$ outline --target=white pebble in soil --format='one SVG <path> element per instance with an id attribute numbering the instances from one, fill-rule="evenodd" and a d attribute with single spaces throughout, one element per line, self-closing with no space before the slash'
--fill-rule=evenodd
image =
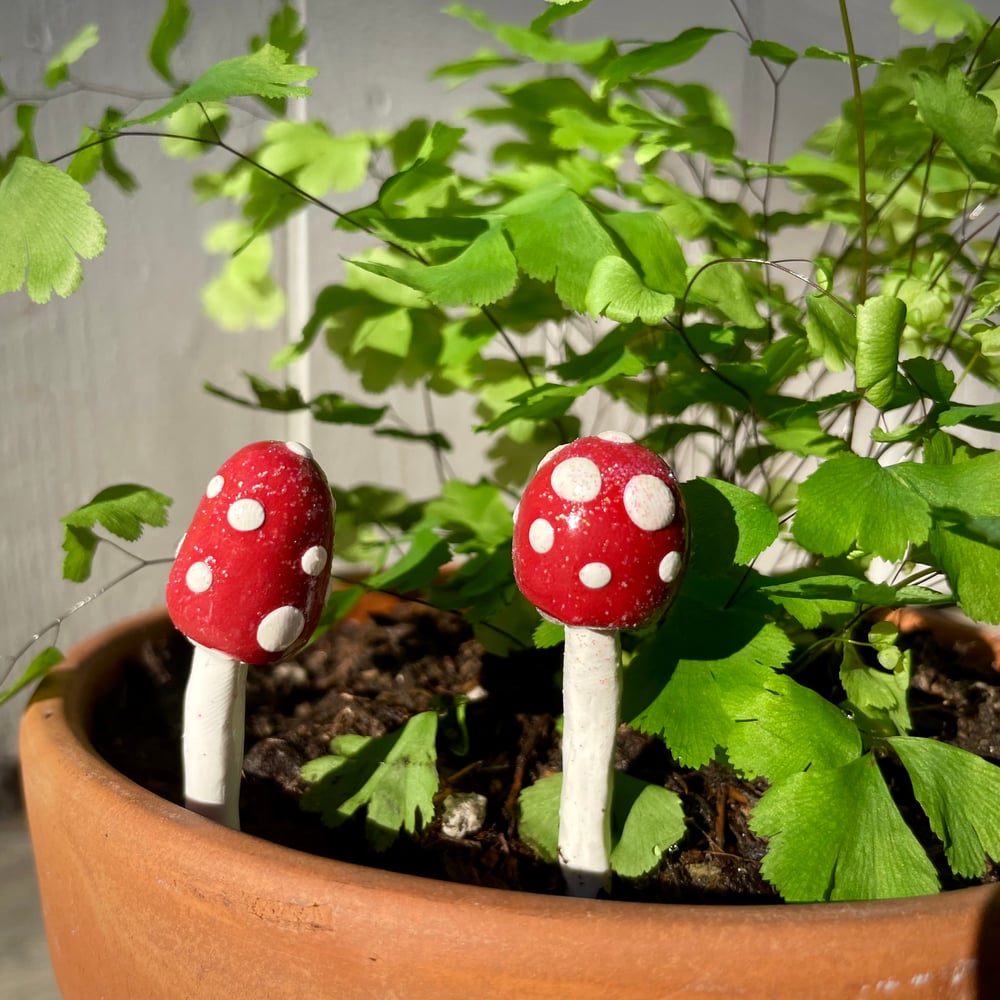
<path id="1" fill-rule="evenodd" d="M 460 840 L 480 831 L 485 821 L 487 809 L 487 800 L 484 795 L 477 793 L 455 793 L 446 797 L 443 804 L 441 828 L 442 835 L 451 839 Z"/>

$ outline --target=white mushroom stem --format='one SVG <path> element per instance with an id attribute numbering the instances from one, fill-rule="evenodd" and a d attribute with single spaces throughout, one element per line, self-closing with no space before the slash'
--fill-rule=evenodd
<path id="1" fill-rule="evenodd" d="M 610 888 L 611 805 L 616 733 L 619 721 L 621 682 L 621 658 L 619 630 L 603 630 L 566 626 L 565 634 L 563 689 L 564 707 L 562 750 L 563 769 L 558 846 L 559 863 L 570 895 L 593 898 Z"/>
<path id="2" fill-rule="evenodd" d="M 187 808 L 233 829 L 239 829 L 239 794 L 243 759 L 247 664 L 194 643 L 191 671 L 185 693 L 183 743 L 184 792 Z"/>

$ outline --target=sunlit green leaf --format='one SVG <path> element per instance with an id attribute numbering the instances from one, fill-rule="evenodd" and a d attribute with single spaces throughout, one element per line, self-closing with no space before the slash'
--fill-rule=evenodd
<path id="1" fill-rule="evenodd" d="M 450 551 L 448 545 L 429 529 L 421 529 L 410 537 L 409 549 L 399 560 L 386 570 L 367 579 L 366 584 L 375 589 L 383 589 L 403 593 L 419 590 L 425 587 L 438 575 L 440 568 L 450 560 Z"/>
<path id="2" fill-rule="evenodd" d="M 225 132 L 229 119 L 229 110 L 226 104 L 217 102 L 183 106 L 167 119 L 166 127 L 170 135 L 160 140 L 161 147 L 167 155 L 180 159 L 195 159 L 211 151 L 219 136 Z"/>
<path id="3" fill-rule="evenodd" d="M 504 207 L 504 224 L 513 241 L 515 257 L 522 270 L 540 281 L 554 281 L 556 291 L 560 298 L 569 308 L 585 311 L 587 291 L 594 266 L 604 257 L 619 255 L 612 239 L 590 210 L 577 195 L 560 185 L 549 185 L 512 200 Z"/>
<path id="4" fill-rule="evenodd" d="M 452 85 L 457 85 L 481 73 L 496 69 L 502 69 L 518 64 L 518 59 L 499 55 L 495 50 L 488 48 L 482 48 L 469 58 L 437 66 L 431 74 L 431 79 L 447 79 Z"/>
<path id="5" fill-rule="evenodd" d="M 314 67 L 288 64 L 288 54 L 270 45 L 265 45 L 256 52 L 218 62 L 168 102 L 156 110 L 127 124 L 151 124 L 168 117 L 187 104 L 221 101 L 236 97 L 253 96 L 278 98 L 292 96 L 304 96 L 310 93 L 309 88 L 297 84 L 316 75 Z"/>
<path id="6" fill-rule="evenodd" d="M 535 648 L 542 649 L 555 647 L 564 642 L 564 626 L 552 621 L 543 619 L 538 624 L 533 633 L 533 641 Z"/>
<path id="7" fill-rule="evenodd" d="M 857 647 L 850 643 L 844 643 L 839 676 L 848 700 L 856 711 L 866 719 L 883 727 L 887 724 L 892 727 L 889 731 L 891 735 L 908 733 L 912 726 L 907 701 L 910 679 L 910 654 L 880 658 L 899 665 L 900 669 L 885 669 L 881 666 L 870 665 L 861 656 Z M 899 650 L 892 648 L 898 654 Z"/>
<path id="8" fill-rule="evenodd" d="M 938 415 L 938 425 L 942 427 L 966 424 L 983 430 L 1000 431 L 1000 402 L 980 405 L 953 405 Z"/>
<path id="9" fill-rule="evenodd" d="M 922 738 L 889 738 L 888 743 L 900 758 L 910 777 L 916 798 L 927 815 L 935 834 L 942 842 L 949 865 L 956 874 L 969 878 L 979 877 L 985 870 L 987 855 L 991 860 L 1000 857 L 1000 768 L 977 755 L 940 741 Z"/>
<path id="10" fill-rule="evenodd" d="M 517 264 L 503 231 L 499 226 L 491 226 L 471 243 L 457 256 L 445 263 L 430 266 L 414 265 L 405 269 L 375 262 L 354 261 L 355 266 L 398 282 L 423 293 L 434 304 L 446 306 L 482 306 L 491 304 L 512 292 L 517 280 Z"/>
<path id="11" fill-rule="evenodd" d="M 411 717 L 401 729 L 380 737 L 340 736 L 331 743 L 332 754 L 310 761 L 302 767 L 301 775 L 307 787 L 300 801 L 303 810 L 320 813 L 324 823 L 332 827 L 338 826 L 364 808 L 366 837 L 376 850 L 386 850 L 403 830 L 412 835 L 432 820 L 434 815 L 434 797 L 438 788 L 436 741 L 438 718 L 436 712 L 422 712 Z"/>
<path id="12" fill-rule="evenodd" d="M 442 485 L 439 497 L 428 502 L 425 506 L 421 524 L 426 527 L 442 529 L 459 533 L 460 537 L 471 538 L 475 549 L 493 549 L 510 540 L 513 529 L 510 506 L 504 500 L 500 490 L 495 485 L 485 482 L 470 484 L 451 479 Z"/>
<path id="13" fill-rule="evenodd" d="M 425 296 L 420 292 L 381 274 L 376 269 L 353 266 L 346 268 L 344 282 L 346 288 L 331 287 L 326 292 L 337 300 L 337 305 L 342 308 L 341 297 L 351 306 L 357 305 L 364 316 L 380 305 L 389 305 L 405 309 L 426 308 L 427 304 Z M 392 250 L 375 247 L 352 257 L 350 263 L 366 262 L 396 267 L 410 263 L 409 259 Z"/>
<path id="14" fill-rule="evenodd" d="M 411 312 L 407 309 L 385 306 L 373 309 L 354 328 L 350 343 L 350 353 L 357 357 L 367 351 L 397 359 L 401 361 L 409 356 L 413 338 L 413 325 Z M 365 388 L 371 391 L 378 391 L 378 382 L 365 383 Z M 384 364 L 384 357 L 377 360 L 376 364 Z"/>
<path id="15" fill-rule="evenodd" d="M 62 574 L 64 579 L 79 583 L 88 579 L 91 575 L 94 557 L 100 541 L 99 537 L 91 528 L 72 525 L 65 525 L 64 530 L 64 537 L 62 548 L 65 553 L 62 566 Z"/>
<path id="16" fill-rule="evenodd" d="M 205 246 L 209 252 L 226 252 L 234 255 L 229 257 L 218 276 L 202 289 L 202 303 L 207 314 L 224 330 L 240 331 L 252 326 L 264 329 L 272 327 L 285 312 L 285 295 L 270 274 L 273 247 L 267 233 L 252 238 L 248 227 L 237 221 L 218 224 L 206 237 Z"/>
<path id="17" fill-rule="evenodd" d="M 603 384 L 618 376 L 637 376 L 645 370 L 645 363 L 628 347 L 630 336 L 626 328 L 622 327 L 616 331 L 612 331 L 591 350 L 578 354 L 574 354 L 566 361 L 554 366 L 553 370 L 563 381 L 583 383 L 590 386 Z"/>
<path id="18" fill-rule="evenodd" d="M 621 323 L 627 323 L 637 318 L 651 325 L 659 324 L 673 309 L 675 302 L 674 296 L 655 291 L 645 285 L 640 277 L 624 258 L 615 254 L 597 261 L 591 274 L 585 301 L 587 310 L 593 315 L 602 315 Z"/>
<path id="19" fill-rule="evenodd" d="M 793 774 L 812 768 L 836 767 L 854 760 L 861 753 L 861 743 L 857 727 L 833 703 L 784 674 L 773 673 L 760 682 L 727 688 L 723 694 L 723 705 L 735 721 L 728 734 L 726 749 L 730 763 L 748 777 L 765 776 L 773 783 Z"/>
<path id="20" fill-rule="evenodd" d="M 841 438 L 826 432 L 815 415 L 805 415 L 796 419 L 790 419 L 781 427 L 762 427 L 762 433 L 766 439 L 783 451 L 803 456 L 827 457 L 848 450 L 848 444 Z"/>
<path id="21" fill-rule="evenodd" d="M 917 357 L 904 360 L 901 365 L 905 374 L 916 386 L 922 394 L 939 403 L 949 403 L 956 388 L 956 380 L 954 375 L 942 362 L 927 358 Z"/>
<path id="22" fill-rule="evenodd" d="M 297 54 L 305 45 L 307 40 L 306 28 L 301 19 L 299 8 L 288 0 L 284 1 L 271 17 L 268 26 L 268 32 L 266 37 L 255 35 L 251 40 L 251 50 L 256 51 L 265 45 L 269 44 L 291 55 Z"/>
<path id="23" fill-rule="evenodd" d="M 783 631 L 749 607 L 715 607 L 688 597 L 682 589 L 672 610 L 650 641 L 643 645 L 625 672 L 623 715 L 634 727 L 662 737 L 678 761 L 689 767 L 700 767 L 714 758 L 718 746 L 726 746 L 743 715 L 740 705 L 773 683 L 776 670 L 786 661 L 792 645 Z"/>
<path id="24" fill-rule="evenodd" d="M 778 535 L 779 528 L 777 516 L 759 496 L 734 484 L 718 479 L 703 477 L 698 481 L 699 485 L 688 483 L 685 487 L 685 495 L 692 493 L 693 502 L 698 503 L 706 497 L 706 486 L 720 495 L 731 508 L 738 539 L 732 553 L 732 562 L 746 566 L 771 545 Z M 716 520 L 716 527 L 721 535 L 721 524 Z"/>
<path id="25" fill-rule="evenodd" d="M 953 65 L 944 76 L 929 70 L 921 70 L 914 74 L 914 96 L 921 118 L 949 147 L 976 178 L 995 184 L 1000 183 L 1000 149 L 995 132 L 997 108 L 987 97 L 974 92 L 962 67 Z"/>
<path id="26" fill-rule="evenodd" d="M 537 63 L 545 64 L 574 63 L 586 65 L 600 58 L 607 50 L 610 44 L 606 39 L 587 42 L 572 42 L 553 37 L 546 32 L 493 21 L 483 13 L 458 3 L 444 7 L 444 13 L 464 20 L 478 29 L 489 33 L 513 50 Z"/>
<path id="27" fill-rule="evenodd" d="M 830 556 L 846 553 L 857 543 L 860 547 L 890 560 L 901 559 L 910 543 L 920 545 L 928 539 L 931 523 L 929 505 L 908 486 L 895 468 L 884 468 L 874 460 L 846 453 L 828 459 L 800 485 L 799 506 L 793 526 L 794 535 L 798 542 L 810 551 Z"/>
<path id="28" fill-rule="evenodd" d="M 77 62 L 88 51 L 99 43 L 99 34 L 97 25 L 89 24 L 82 29 L 48 62 L 44 78 L 44 83 L 46 87 L 51 89 L 68 79 L 69 66 Z"/>
<path id="29" fill-rule="evenodd" d="M 266 128 L 263 142 L 256 155 L 257 163 L 278 175 L 289 177 L 308 194 L 320 197 L 331 191 L 344 192 L 353 190 L 366 180 L 371 147 L 369 138 L 360 132 L 338 135 L 333 134 L 320 122 L 279 121 L 271 124 Z"/>
<path id="30" fill-rule="evenodd" d="M 612 847 L 610 858 L 612 870 L 625 878 L 639 878 L 656 869 L 666 851 L 683 839 L 686 831 L 682 800 L 676 792 L 625 774 L 615 774 L 612 806 Z"/>
<path id="31" fill-rule="evenodd" d="M 612 869 L 624 878 L 638 878 L 659 866 L 663 853 L 684 837 L 685 826 L 681 801 L 676 793 L 620 772 L 615 772 L 612 805 L 612 846 L 610 857 Z M 522 791 L 518 800 L 518 833 L 546 862 L 555 863 L 558 855 L 559 811 L 563 774 L 557 773 L 542 778 Z"/>
<path id="32" fill-rule="evenodd" d="M 750 329 L 756 329 L 765 325 L 765 321 L 759 314 L 756 301 L 750 293 L 743 275 L 736 264 L 721 259 L 708 265 L 688 268 L 689 290 L 687 300 L 690 305 L 700 304 L 711 307 L 741 326 Z"/>
<path id="33" fill-rule="evenodd" d="M 44 649 L 35 656 L 21 674 L 7 687 L 0 691 L 0 707 L 20 692 L 42 678 L 53 668 L 63 661 L 64 656 L 56 647 L 50 646 Z"/>
<path id="34" fill-rule="evenodd" d="M 638 263 L 644 284 L 657 292 L 666 293 L 676 296 L 682 295 L 687 285 L 687 267 L 683 251 L 674 233 L 660 214 L 642 211 L 605 213 L 600 220 L 621 239 L 628 251 Z"/>
<path id="35" fill-rule="evenodd" d="M 810 346 L 815 356 L 821 358 L 830 372 L 842 372 L 847 364 L 854 361 L 857 343 L 855 318 L 830 296 L 817 293 L 807 296 L 807 311 L 806 328 Z"/>
<path id="36" fill-rule="evenodd" d="M 761 58 L 765 58 L 784 66 L 789 66 L 799 59 L 797 52 L 782 43 L 770 40 L 756 39 L 752 43 L 749 50 L 750 54 Z"/>
<path id="37" fill-rule="evenodd" d="M 903 605 L 938 605 L 951 603 L 952 597 L 920 586 L 894 587 L 840 574 L 814 574 L 800 577 L 780 578 L 759 586 L 759 591 L 783 607 L 806 628 L 817 628 L 825 615 L 849 615 L 856 611 L 859 604 L 877 607 L 891 607 Z"/>
<path id="38" fill-rule="evenodd" d="M 886 65 L 888 61 L 856 53 L 851 53 L 841 50 L 832 50 L 821 46 L 809 45 L 801 54 L 806 58 L 840 62 L 848 65 L 855 64 L 859 66 Z"/>
<path id="39" fill-rule="evenodd" d="M 87 503 L 61 518 L 65 530 L 63 547 L 65 552 L 64 577 L 80 583 L 88 577 L 98 540 L 92 529 L 99 525 L 113 535 L 126 541 L 136 541 L 142 534 L 145 526 L 162 527 L 167 524 L 168 517 L 167 510 L 173 501 L 163 494 L 149 488 L 133 484 L 122 484 L 103 489 Z"/>
<path id="40" fill-rule="evenodd" d="M 968 537 L 960 530 L 942 524 L 931 533 L 931 548 L 955 589 L 961 609 L 974 620 L 1000 624 L 1000 547 Z"/>
<path id="41" fill-rule="evenodd" d="M 906 317 L 906 306 L 900 299 L 889 295 L 880 295 L 870 298 L 858 306 L 856 325 L 857 348 L 856 359 L 856 383 L 859 389 L 864 389 L 866 397 L 873 405 L 880 408 L 886 406 L 892 398 L 895 386 L 900 340 Z"/>
<path id="42" fill-rule="evenodd" d="M 975 458 L 946 465 L 909 462 L 901 462 L 893 467 L 893 474 L 908 485 L 932 507 L 942 512 L 955 511 L 984 516 L 1000 514 L 1000 492 L 996 489 L 1000 480 L 1000 452 L 991 452 Z"/>
<path id="43" fill-rule="evenodd" d="M 635 376 L 644 370 L 644 363 L 634 354 L 626 350 L 616 350 L 614 345 L 603 344 L 594 351 L 559 366 L 557 373 L 582 376 L 576 384 L 549 382 L 538 384 L 503 401 L 495 417 L 483 425 L 483 429 L 493 431 L 519 420 L 542 421 L 561 417 L 576 400 L 597 386 L 606 384 L 618 376 Z"/>
<path id="44" fill-rule="evenodd" d="M 974 5 L 963 0 L 892 0 L 891 9 L 898 19 L 901 27 L 915 35 L 923 34 L 932 29 L 938 37 L 945 38 L 960 34 L 976 22 L 977 14 Z"/>
<path id="45" fill-rule="evenodd" d="M 710 39 L 723 32 L 727 29 L 692 27 L 682 32 L 671 40 L 642 46 L 612 60 L 601 71 L 601 81 L 605 92 L 637 77 L 644 77 L 664 69 L 687 62 L 701 51 Z"/>
<path id="46" fill-rule="evenodd" d="M 16 104 L 14 111 L 14 118 L 15 124 L 20 134 L 18 141 L 4 153 L 0 153 L 0 175 L 9 170 L 17 158 L 21 157 L 33 159 L 37 159 L 37 150 L 35 140 L 35 124 L 40 106 L 32 103 L 25 102 Z"/>
<path id="47" fill-rule="evenodd" d="M 82 279 L 80 260 L 98 256 L 105 247 L 106 232 L 103 219 L 91 205 L 89 195 L 79 183 L 54 166 L 18 156 L 8 174 L 0 180 L 0 230 L 4 234 L 0 244 L 0 294 L 18 290 L 26 284 L 29 297 L 36 303 L 48 302 L 53 291 L 64 299 L 74 292 Z"/>
<path id="48" fill-rule="evenodd" d="M 190 23 L 191 13 L 187 0 L 166 0 L 166 5 L 151 40 L 148 53 L 150 65 L 166 82 L 172 85 L 177 82 L 171 67 L 171 61 L 174 50 L 185 36 Z"/>
<path id="49" fill-rule="evenodd" d="M 616 153 L 628 146 L 638 134 L 627 126 L 600 120 L 575 108 L 554 108 L 548 116 L 556 127 L 552 134 L 552 142 L 559 148 L 571 150 L 590 149 L 602 154 L 608 155 Z"/>
<path id="50" fill-rule="evenodd" d="M 940 887 L 932 863 L 904 821 L 890 795 L 873 755 L 869 754 L 835 769 L 814 769 L 792 775 L 773 785 L 756 805 L 751 824 L 756 833 L 769 839 L 769 848 L 760 871 L 790 902 L 892 898 L 936 893 Z"/>

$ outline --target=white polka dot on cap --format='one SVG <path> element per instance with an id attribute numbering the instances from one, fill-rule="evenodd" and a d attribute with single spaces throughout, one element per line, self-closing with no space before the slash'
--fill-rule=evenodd
<path id="1" fill-rule="evenodd" d="M 628 517 L 636 526 L 645 531 L 654 532 L 664 529 L 672 522 L 675 515 L 676 505 L 672 492 L 664 481 L 655 476 L 647 474 L 633 476 L 627 483 L 623 492 L 623 503 Z"/>
<path id="2" fill-rule="evenodd" d="M 554 543 L 555 533 L 552 524 L 543 518 L 539 518 L 532 522 L 529 528 L 529 543 L 534 551 L 540 554 L 550 551 Z"/>
<path id="3" fill-rule="evenodd" d="M 584 457 L 573 457 L 560 462 L 553 470 L 550 479 L 553 491 L 561 498 L 567 501 L 588 502 L 593 500 L 600 494 L 602 487 L 602 476 L 599 468 L 591 459 Z"/>
<path id="4" fill-rule="evenodd" d="M 609 566 L 600 562 L 586 563 L 580 570 L 579 575 L 580 582 L 590 589 L 600 589 L 608 585 L 612 578 L 612 572 Z"/>
<path id="5" fill-rule="evenodd" d="M 259 501 L 249 498 L 245 498 L 234 501 L 229 507 L 227 513 L 228 523 L 236 530 L 245 532 L 257 530 L 263 525 L 266 517 L 265 509 Z"/>
<path id="6" fill-rule="evenodd" d="M 680 551 L 673 551 L 666 554 L 661 561 L 659 565 L 659 576 L 663 583 L 672 583 L 677 577 L 683 564 L 683 559 Z"/>
<path id="7" fill-rule="evenodd" d="M 190 565 L 185 575 L 185 583 L 191 592 L 197 594 L 203 593 L 210 589 L 213 582 L 213 573 L 211 568 L 205 561 L 196 561 Z"/>
<path id="8" fill-rule="evenodd" d="M 300 636 L 304 627 L 304 616 L 300 610 L 292 606 L 282 606 L 272 611 L 263 618 L 257 629 L 257 640 L 262 649 L 275 653 L 283 651 L 293 644 Z"/>
<path id="9" fill-rule="evenodd" d="M 317 576 L 322 572 L 326 565 L 328 558 L 327 550 L 323 546 L 317 545 L 309 548 L 304 552 L 300 560 L 300 564 L 304 572 L 310 576 Z"/>

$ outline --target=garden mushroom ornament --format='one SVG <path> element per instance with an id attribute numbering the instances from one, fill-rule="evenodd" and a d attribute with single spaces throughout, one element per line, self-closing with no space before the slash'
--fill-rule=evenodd
<path id="1" fill-rule="evenodd" d="M 246 676 L 248 665 L 270 665 L 296 652 L 309 640 L 323 609 L 329 586 L 333 537 L 333 501 L 327 479 L 307 448 L 294 442 L 263 441 L 246 446 L 231 456 L 211 479 L 176 554 L 166 587 L 167 608 L 175 625 L 194 645 L 190 678 L 185 691 L 183 748 L 186 807 L 237 830 L 239 826 L 239 791 L 243 757 Z"/>
<path id="2" fill-rule="evenodd" d="M 559 861 L 570 895 L 593 897 L 610 887 L 611 802 L 615 741 L 619 720 L 622 667 L 619 629 L 652 625 L 669 606 L 684 571 L 687 552 L 687 529 L 682 497 L 672 471 L 660 457 L 621 432 L 606 432 L 557 447 L 542 460 L 514 513 L 513 562 L 515 579 L 523 595 L 547 618 L 565 626 L 563 767 L 558 846 Z"/>

